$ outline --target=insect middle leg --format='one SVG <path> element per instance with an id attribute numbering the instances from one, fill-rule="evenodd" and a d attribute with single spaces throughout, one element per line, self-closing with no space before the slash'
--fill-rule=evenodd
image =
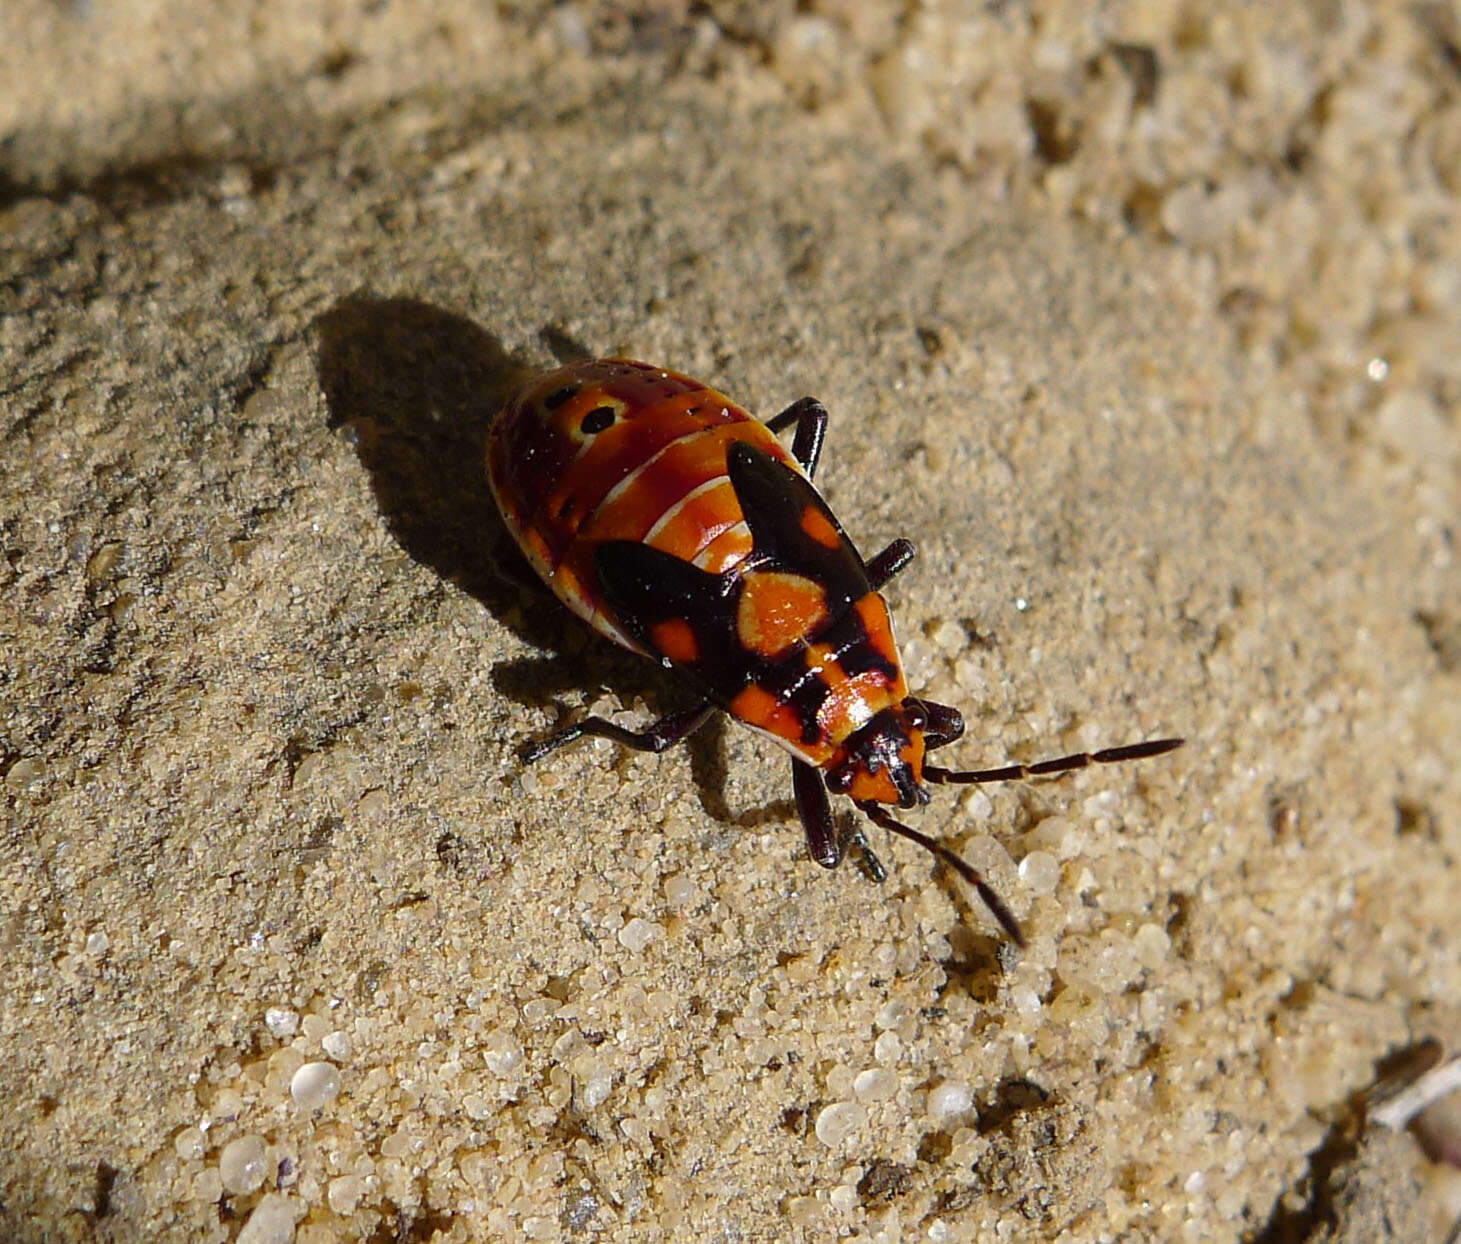
<path id="1" fill-rule="evenodd" d="M 814 477 L 824 442 L 829 415 L 824 406 L 815 398 L 807 397 L 794 403 L 767 423 L 767 428 L 776 433 L 795 423 L 796 427 L 792 450 L 794 456 L 810 478 Z M 893 541 L 870 560 L 866 567 L 870 585 L 876 590 L 882 587 L 914 558 L 916 551 L 912 543 L 904 537 Z"/>
<path id="2" fill-rule="evenodd" d="M 602 718 L 588 717 L 547 738 L 527 746 L 520 754 L 527 765 L 534 763 L 550 753 L 586 735 L 605 737 L 635 750 L 659 753 L 680 742 L 707 723 L 718 709 L 712 702 L 703 701 L 686 709 L 665 716 L 642 731 L 632 731 Z"/>
<path id="3" fill-rule="evenodd" d="M 815 767 L 793 759 L 793 786 L 798 813 L 806 835 L 809 852 L 816 863 L 829 870 L 838 867 L 844 855 L 844 840 L 862 851 L 868 875 L 876 882 L 885 881 L 887 871 L 872 849 L 860 827 L 854 828 L 849 836 L 839 834 L 822 775 Z"/>
<path id="4" fill-rule="evenodd" d="M 909 540 L 900 537 L 894 540 L 866 563 L 866 570 L 870 586 L 875 590 L 880 589 L 907 565 L 916 555 L 916 548 Z"/>
<path id="5" fill-rule="evenodd" d="M 827 869 L 837 868 L 842 856 L 835 820 L 821 774 L 816 768 L 802 761 L 793 759 L 793 787 L 798 813 L 806 835 L 809 852 L 816 863 Z"/>

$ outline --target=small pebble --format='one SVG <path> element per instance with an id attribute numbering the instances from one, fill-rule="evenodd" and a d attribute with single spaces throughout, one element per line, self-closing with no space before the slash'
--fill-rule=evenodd
<path id="1" fill-rule="evenodd" d="M 220 1200 L 224 1191 L 221 1179 L 217 1170 L 211 1167 L 206 1167 L 194 1177 L 192 1188 L 193 1199 L 204 1204 L 213 1204 Z"/>
<path id="2" fill-rule="evenodd" d="M 264 1083 L 272 1091 L 282 1093 L 305 1062 L 304 1054 L 291 1046 L 286 1046 L 272 1052 L 265 1064 Z"/>
<path id="3" fill-rule="evenodd" d="M 290 1093 L 296 1103 L 303 1109 L 318 1109 L 334 1099 L 340 1091 L 341 1081 L 338 1070 L 329 1062 L 307 1062 L 295 1072 L 290 1083 Z"/>
<path id="4" fill-rule="evenodd" d="M 947 653 L 956 653 L 968 646 L 968 636 L 964 628 L 950 619 L 945 619 L 935 628 L 930 636 L 934 643 Z"/>
<path id="5" fill-rule="evenodd" d="M 815 1133 L 820 1141 L 831 1149 L 837 1147 L 867 1123 L 866 1111 L 857 1102 L 843 1101 L 827 1106 L 819 1112 L 815 1125 Z"/>
<path id="6" fill-rule="evenodd" d="M 853 1085 L 853 1092 L 860 1101 L 869 1102 L 888 1100 L 896 1095 L 899 1087 L 899 1080 L 896 1074 L 884 1068 L 867 1069 L 857 1075 Z"/>
<path id="7" fill-rule="evenodd" d="M 895 1032 L 883 1032 L 877 1039 L 874 1045 L 874 1056 L 877 1062 L 883 1065 L 888 1066 L 895 1064 L 901 1056 L 902 1050 L 902 1041 Z"/>
<path id="8" fill-rule="evenodd" d="M 236 1089 L 224 1088 L 217 1093 L 209 1109 L 210 1120 L 215 1123 L 233 1121 L 243 1112 L 243 1099 Z"/>
<path id="9" fill-rule="evenodd" d="M 633 917 L 617 933 L 618 940 L 626 949 L 636 953 L 641 952 L 662 935 L 662 927 L 640 917 Z"/>
<path id="10" fill-rule="evenodd" d="M 576 1070 L 582 1078 L 579 1086 L 577 1095 L 579 1104 L 582 1109 L 591 1110 L 603 1104 L 610 1094 L 613 1078 L 611 1072 L 606 1065 L 596 1059 L 587 1061 L 579 1065 Z"/>
<path id="11" fill-rule="evenodd" d="M 845 1064 L 837 1064 L 826 1073 L 825 1080 L 826 1093 L 831 1097 L 839 1099 L 845 1097 L 852 1092 L 853 1084 L 857 1073 L 850 1067 Z"/>
<path id="12" fill-rule="evenodd" d="M 1039 993 L 1028 987 L 1018 987 L 1011 991 L 1011 1003 L 1018 1012 L 1025 1016 L 1034 1016 L 1038 1014 L 1043 1006 Z"/>
<path id="13" fill-rule="evenodd" d="M 380 1149 L 382 1157 L 396 1160 L 409 1154 L 413 1146 L 410 1134 L 404 1130 L 397 1130 L 384 1138 L 381 1142 Z"/>
<path id="14" fill-rule="evenodd" d="M 326 1190 L 326 1200 L 331 1211 L 342 1216 L 352 1214 L 360 1201 L 363 1190 L 363 1182 L 358 1176 L 346 1175 L 331 1179 Z"/>
<path id="15" fill-rule="evenodd" d="M 569 1028 L 553 1044 L 550 1051 L 555 1061 L 561 1064 L 567 1064 L 585 1051 L 591 1048 L 578 1028 Z"/>
<path id="16" fill-rule="evenodd" d="M 554 998 L 533 998 L 522 1005 L 522 1015 L 525 1022 L 535 1027 L 548 1019 L 558 1010 L 559 1004 Z"/>
<path id="17" fill-rule="evenodd" d="M 518 1072 L 524 1064 L 524 1049 L 515 1036 L 501 1029 L 495 1029 L 484 1038 L 481 1047 L 483 1058 L 489 1070 L 499 1077 L 506 1078 Z"/>
<path id="18" fill-rule="evenodd" d="M 931 1120 L 938 1124 L 946 1124 L 966 1114 L 972 1106 L 973 1100 L 972 1088 L 966 1083 L 958 1081 L 942 1081 L 928 1093 L 927 1112 Z"/>
<path id="19" fill-rule="evenodd" d="M 1018 867 L 1018 875 L 1025 888 L 1031 892 L 1040 895 L 1052 893 L 1059 882 L 1061 873 L 1060 863 L 1054 855 L 1046 851 L 1037 850 L 1029 853 L 1021 861 Z"/>
<path id="20" fill-rule="evenodd" d="M 200 1159 L 205 1151 L 205 1136 L 198 1127 L 187 1127 L 179 1131 L 173 1140 L 174 1150 L 179 1158 L 186 1161 Z"/>
<path id="21" fill-rule="evenodd" d="M 899 1027 L 909 1014 L 909 1009 L 906 1004 L 899 1001 L 889 1001 L 882 1006 L 874 1017 L 874 1022 L 877 1027 L 885 1031 Z"/>
<path id="22" fill-rule="evenodd" d="M 1145 923 L 1138 928 L 1132 940 L 1136 958 L 1143 967 L 1156 968 L 1166 960 L 1170 951 L 1171 939 L 1165 929 L 1154 923 Z"/>
<path id="23" fill-rule="evenodd" d="M 269 1193 L 261 1199 L 236 1237 L 237 1244 L 290 1244 L 295 1234 L 293 1208 L 288 1198 L 278 1193 Z"/>
<path id="24" fill-rule="evenodd" d="M 14 762 L 5 775 L 5 782 L 12 790 L 21 791 L 43 779 L 46 771 L 44 762 L 37 758 L 27 757 Z"/>
<path id="25" fill-rule="evenodd" d="M 218 1168 L 224 1189 L 232 1194 L 246 1194 L 257 1190 L 263 1185 L 267 1172 L 267 1163 L 265 1142 L 260 1136 L 252 1134 L 236 1138 L 225 1145 L 219 1156 Z"/>
<path id="26" fill-rule="evenodd" d="M 297 1013 L 287 1008 L 279 1007 L 271 1007 L 266 1010 L 265 1015 L 266 1026 L 272 1035 L 279 1039 L 286 1039 L 294 1035 L 298 1028 L 299 1017 Z"/>
<path id="27" fill-rule="evenodd" d="M 666 902 L 672 909 L 682 910 L 690 905 L 695 898 L 696 888 L 693 881 L 682 875 L 676 875 L 666 879 L 663 886 Z"/>

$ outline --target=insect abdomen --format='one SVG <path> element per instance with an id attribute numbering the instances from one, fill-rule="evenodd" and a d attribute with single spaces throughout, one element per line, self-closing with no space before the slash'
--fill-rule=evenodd
<path id="1" fill-rule="evenodd" d="M 500 509 L 531 564 L 565 604 L 613 640 L 641 652 L 647 649 L 627 633 L 607 606 L 594 559 L 597 548 L 613 541 L 639 541 L 715 574 L 730 568 L 751 552 L 751 538 L 726 471 L 727 446 L 740 439 L 796 468 L 793 459 L 765 427 L 721 394 L 686 376 L 626 360 L 597 360 L 564 368 L 540 378 L 515 398 L 494 423 L 488 443 L 488 472 Z"/>

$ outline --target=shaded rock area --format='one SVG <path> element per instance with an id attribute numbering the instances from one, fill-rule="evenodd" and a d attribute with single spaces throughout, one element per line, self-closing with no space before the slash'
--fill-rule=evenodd
<path id="1" fill-rule="evenodd" d="M 1 17 L 0 179 L 0 1066 L 9 1142 L 0 1158 L 0 1221 L 14 1241 L 117 1240 L 1409 1240 L 1440 1239 L 1461 1209 L 1458 1172 L 1365 1118 L 1384 1068 L 1417 1043 L 1461 1044 L 1461 582 L 1456 565 L 1461 124 L 1455 15 L 1441 5 L 1228 12 L 1218 5 L 480 4 L 130 6 L 17 0 Z M 889 879 L 820 871 L 805 855 L 783 754 L 732 724 L 657 758 L 590 742 L 522 771 L 520 746 L 587 710 L 633 724 L 686 703 L 673 679 L 601 641 L 518 571 L 480 472 L 486 426 L 521 378 L 565 358 L 623 352 L 700 376 L 764 416 L 811 392 L 832 411 L 822 488 L 865 551 L 907 534 L 920 554 L 889 589 L 912 687 L 966 711 L 955 763 L 976 767 L 1180 732 L 1189 745 L 1159 760 L 936 796 L 916 817 L 991 878 L 1030 935 L 1019 952 L 963 889 L 905 842 L 876 843 Z"/>

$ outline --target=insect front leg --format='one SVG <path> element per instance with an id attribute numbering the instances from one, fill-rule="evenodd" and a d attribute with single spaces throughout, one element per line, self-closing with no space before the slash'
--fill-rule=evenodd
<path id="1" fill-rule="evenodd" d="M 814 477 L 819 460 L 829 416 L 824 406 L 816 398 L 806 397 L 794 403 L 767 423 L 767 427 L 773 432 L 779 432 L 795 423 L 796 430 L 791 451 L 809 478 Z"/>
<path id="2" fill-rule="evenodd" d="M 707 700 L 686 709 L 665 716 L 642 731 L 635 732 L 602 718 L 589 717 L 547 738 L 526 746 L 520 754 L 527 765 L 534 763 L 550 753 L 586 735 L 605 737 L 635 750 L 659 753 L 680 742 L 707 723 L 717 710 L 715 705 Z"/>
<path id="3" fill-rule="evenodd" d="M 888 875 L 886 867 L 874 851 L 861 825 L 854 823 L 845 835 L 844 852 L 847 846 L 856 848 L 860 854 L 862 868 L 868 879 L 877 884 L 885 883 Z"/>
<path id="4" fill-rule="evenodd" d="M 947 745 L 961 738 L 965 729 L 962 714 L 955 708 L 925 699 L 919 699 L 918 703 L 924 711 L 926 722 L 923 728 L 926 749 L 930 751 Z"/>
<path id="5" fill-rule="evenodd" d="M 886 869 L 872 849 L 860 827 L 854 827 L 847 835 L 839 834 L 821 773 L 817 769 L 798 760 L 793 760 L 793 783 L 798 812 L 806 834 L 810 854 L 817 863 L 827 869 L 836 869 L 844 855 L 845 844 L 855 846 L 861 853 L 867 875 L 875 882 L 882 883 L 887 877 Z"/>

